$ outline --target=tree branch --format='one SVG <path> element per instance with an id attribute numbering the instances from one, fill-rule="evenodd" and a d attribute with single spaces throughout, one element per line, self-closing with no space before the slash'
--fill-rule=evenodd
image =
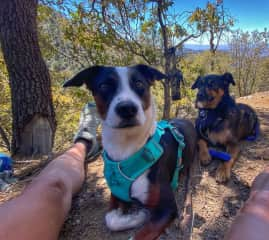
<path id="1" fill-rule="evenodd" d="M 184 43 L 192 38 L 197 38 L 201 36 L 203 34 L 201 33 L 200 33 L 196 35 L 194 34 L 192 34 L 188 36 L 182 40 L 177 44 L 173 47 L 177 48 L 183 45 Z"/>
<path id="2" fill-rule="evenodd" d="M 131 41 L 126 40 L 119 32 L 114 29 L 109 21 L 107 21 L 106 7 L 105 4 L 102 4 L 101 11 L 102 18 L 109 31 L 118 39 L 124 41 L 124 46 L 117 44 L 117 40 L 113 43 L 117 46 L 123 49 L 127 49 L 132 53 L 143 58 L 148 64 L 152 64 L 152 63 L 143 52 L 144 51 L 138 51 L 135 49 L 143 49 L 143 46 L 132 36 L 131 31 L 129 31 L 125 28 L 128 27 L 124 25 L 125 22 L 126 24 L 126 19 L 124 19 L 124 17 L 120 11 L 120 14 L 121 20 L 123 24 L 118 23 L 116 25 L 123 26 L 122 29 L 125 35 L 130 37 L 130 39 Z M 124 10 L 126 10 L 126 6 L 124 4 Z M 137 47 L 133 47 L 133 43 L 135 46 Z M 111 17 L 110 20 L 112 19 Z"/>

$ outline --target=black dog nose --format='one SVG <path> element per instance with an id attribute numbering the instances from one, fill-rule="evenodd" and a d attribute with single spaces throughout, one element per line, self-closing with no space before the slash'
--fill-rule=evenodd
<path id="1" fill-rule="evenodd" d="M 121 118 L 126 119 L 130 119 L 134 117 L 137 114 L 138 110 L 137 106 L 131 101 L 125 101 L 118 103 L 115 110 L 116 112 Z"/>

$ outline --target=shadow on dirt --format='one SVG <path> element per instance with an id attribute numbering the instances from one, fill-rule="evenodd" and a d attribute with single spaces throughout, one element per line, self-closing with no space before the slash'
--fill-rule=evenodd
<path id="1" fill-rule="evenodd" d="M 227 185 L 235 193 L 231 196 L 228 196 L 223 199 L 223 202 L 218 204 L 222 204 L 221 208 L 221 212 L 219 216 L 215 218 L 215 221 L 207 226 L 200 235 L 200 238 L 204 240 L 216 240 L 223 239 L 225 234 L 228 230 L 231 223 L 238 211 L 242 206 L 249 196 L 250 188 L 247 184 L 242 182 L 233 174 L 230 181 Z M 198 215 L 198 219 L 194 222 L 194 226 L 197 227 L 201 226 L 201 221 L 205 224 L 205 219 Z"/>

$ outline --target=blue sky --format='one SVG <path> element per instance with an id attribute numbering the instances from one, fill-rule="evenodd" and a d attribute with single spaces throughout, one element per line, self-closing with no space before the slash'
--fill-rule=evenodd
<path id="1" fill-rule="evenodd" d="M 239 28 L 245 31 L 251 31 L 257 29 L 261 31 L 266 27 L 269 29 L 269 0 L 224 0 L 224 5 L 225 9 L 229 11 L 229 12 L 236 20 L 235 24 L 234 29 L 238 29 Z M 207 0 L 176 0 L 174 6 L 180 13 L 179 8 L 183 11 L 188 10 L 190 11 L 194 9 L 198 6 L 201 7 L 205 7 Z"/>

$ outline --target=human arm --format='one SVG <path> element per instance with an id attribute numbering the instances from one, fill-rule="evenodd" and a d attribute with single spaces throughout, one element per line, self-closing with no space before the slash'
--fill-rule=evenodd
<path id="1" fill-rule="evenodd" d="M 82 142 L 77 142 L 66 152 L 49 163 L 41 172 L 25 189 L 19 196 L 5 203 L 0 206 L 0 239 L 11 240 L 37 240 L 56 240 L 58 236 L 61 227 L 71 206 L 72 197 L 80 188 L 84 180 L 84 162 L 86 151 L 86 145 Z"/>
<path id="2" fill-rule="evenodd" d="M 74 139 L 74 143 L 71 148 L 50 162 L 33 180 L 23 191 L 20 195 L 0 206 L 0 239 L 11 240 L 54 240 L 58 239 L 59 232 L 66 218 L 71 206 L 72 197 L 78 192 L 81 187 L 85 177 L 85 173 L 84 166 L 86 155 L 91 155 L 95 146 L 97 146 L 95 138 L 95 131 L 98 122 L 94 121 L 90 115 L 94 113 L 88 109 L 88 103 L 82 110 L 79 127 Z"/>

